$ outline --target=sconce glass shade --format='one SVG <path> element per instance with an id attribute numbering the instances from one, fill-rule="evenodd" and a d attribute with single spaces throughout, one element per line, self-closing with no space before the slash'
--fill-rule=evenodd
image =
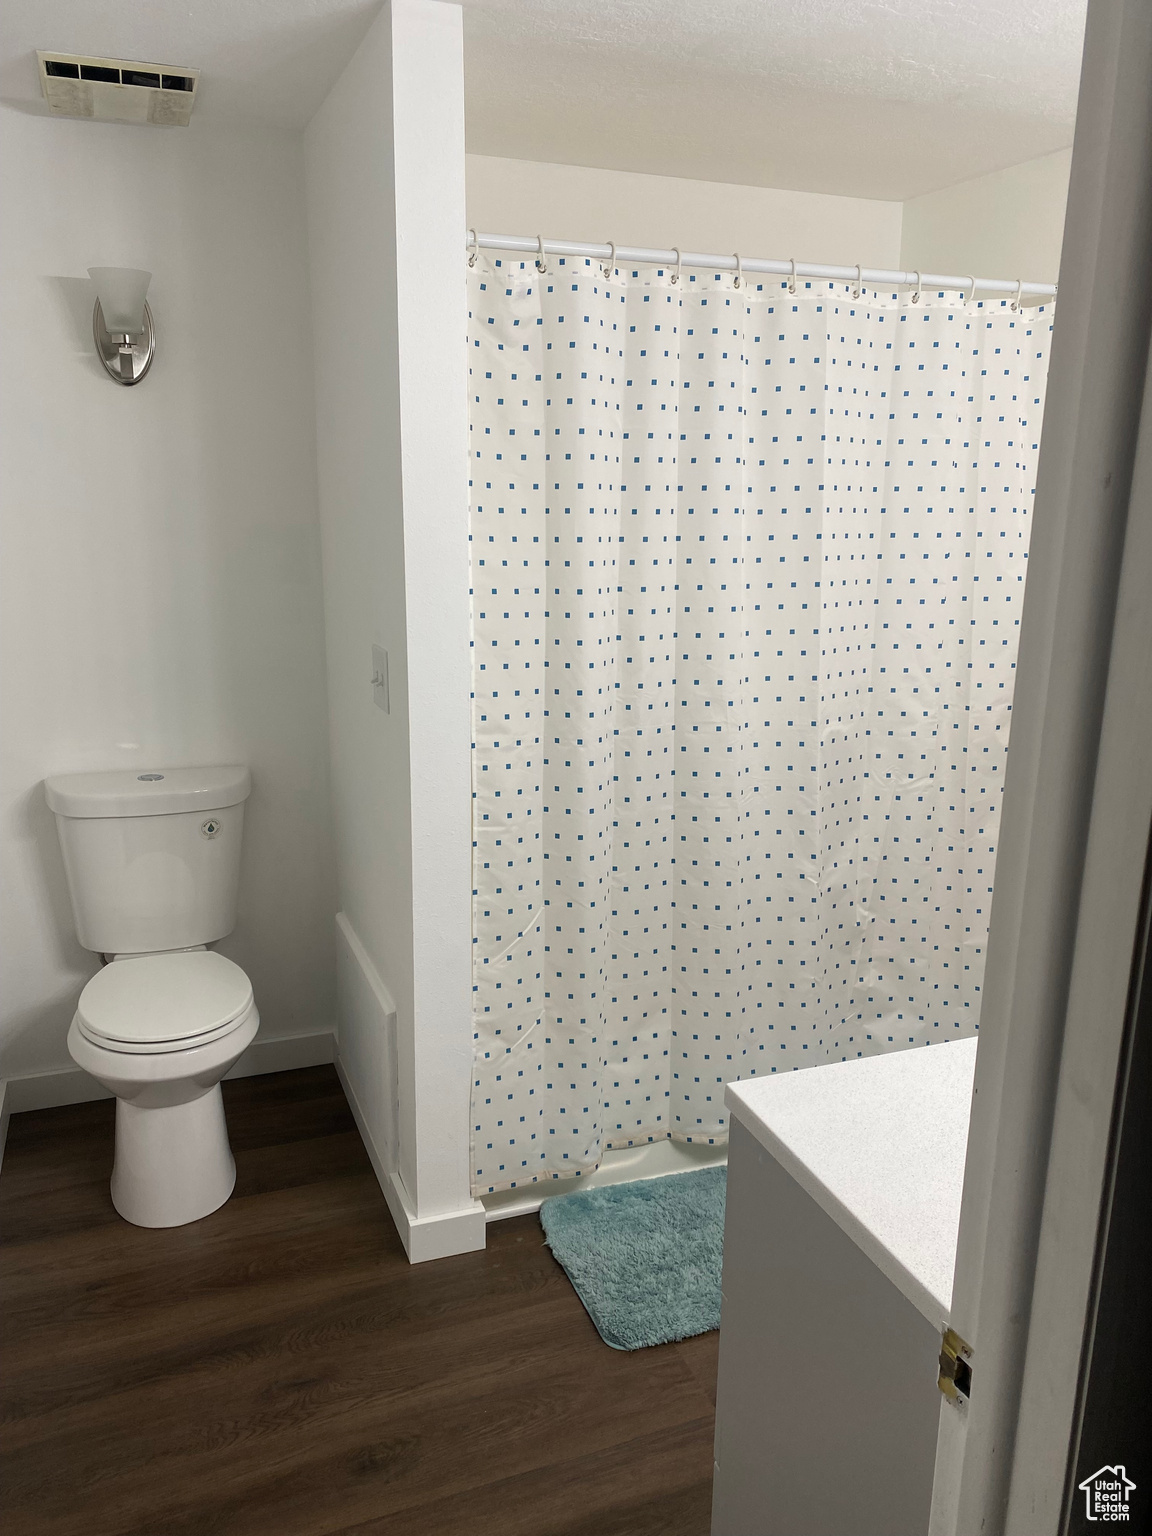
<path id="1" fill-rule="evenodd" d="M 149 272 L 132 269 L 98 267 L 87 270 L 96 288 L 105 327 L 109 334 L 140 335 L 145 329 L 145 300 L 151 276 Z"/>

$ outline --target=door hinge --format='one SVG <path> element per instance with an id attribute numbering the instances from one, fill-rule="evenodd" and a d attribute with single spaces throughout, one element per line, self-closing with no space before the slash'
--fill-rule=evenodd
<path id="1" fill-rule="evenodd" d="M 938 1386 L 941 1392 L 958 1407 L 966 1407 L 971 1393 L 972 1367 L 972 1349 L 953 1328 L 945 1327 L 942 1331 L 942 1344 L 939 1360 Z"/>

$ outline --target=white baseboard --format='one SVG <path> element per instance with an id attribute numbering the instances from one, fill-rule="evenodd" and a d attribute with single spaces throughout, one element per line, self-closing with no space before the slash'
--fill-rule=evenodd
<path id="1" fill-rule="evenodd" d="M 113 1097 L 110 1092 L 79 1068 L 67 1068 L 49 1072 L 10 1079 L 6 1084 L 5 1105 L 8 1114 L 80 1103 Z M 335 1055 L 335 1035 L 330 1029 L 305 1035 L 268 1039 L 257 1038 L 226 1076 L 233 1078 L 264 1074 L 333 1062 Z"/>
<path id="2" fill-rule="evenodd" d="M 244 1053 L 227 1075 L 227 1079 L 267 1074 L 333 1063 L 336 1057 L 336 1035 L 332 1029 L 308 1034 L 264 1040 L 258 1037 Z"/>
<path id="3" fill-rule="evenodd" d="M 412 1209 L 407 1192 L 399 1178 L 388 1169 L 374 1144 L 367 1122 L 349 1080 L 337 1057 L 336 1068 L 352 1113 L 410 1263 L 416 1264 L 461 1253 L 484 1250 L 486 1236 L 484 1207 L 474 1200 L 464 1209 L 427 1217 L 418 1217 Z"/>
<path id="4" fill-rule="evenodd" d="M 68 1068 L 10 1079 L 7 1084 L 10 1114 L 112 1098 L 112 1093 L 79 1068 Z"/>

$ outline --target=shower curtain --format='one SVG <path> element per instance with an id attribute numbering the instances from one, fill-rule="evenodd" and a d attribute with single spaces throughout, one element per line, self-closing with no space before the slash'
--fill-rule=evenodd
<path id="1" fill-rule="evenodd" d="M 478 260 L 469 274 L 474 773 L 474 988 L 473 1187 L 476 1194 L 591 1171 L 606 1150 L 666 1138 L 713 1143 L 727 1138 L 726 1082 L 970 1035 L 977 1026 L 1052 311 L 970 300 L 955 292 L 854 292 L 851 285 L 676 272 L 551 256 L 542 275 L 531 260 Z"/>

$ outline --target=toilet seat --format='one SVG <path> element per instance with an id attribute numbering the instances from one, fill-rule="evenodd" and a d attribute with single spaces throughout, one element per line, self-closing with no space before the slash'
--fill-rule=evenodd
<path id="1" fill-rule="evenodd" d="M 255 1008 L 250 980 L 239 966 L 214 951 L 201 950 L 145 955 L 109 963 L 87 983 L 78 1001 L 76 1022 L 79 1031 L 90 1043 L 113 1051 L 137 1054 L 158 1054 L 189 1050 L 216 1040 L 241 1027 Z"/>

